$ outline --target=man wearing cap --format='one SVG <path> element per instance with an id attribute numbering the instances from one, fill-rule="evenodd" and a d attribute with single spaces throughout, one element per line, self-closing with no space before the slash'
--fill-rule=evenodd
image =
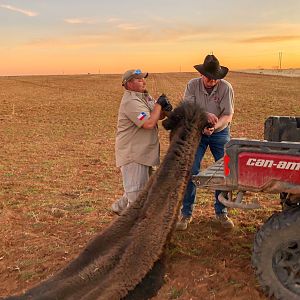
<path id="1" fill-rule="evenodd" d="M 157 124 L 159 120 L 165 117 L 165 111 L 172 111 L 172 106 L 165 95 L 161 95 L 156 101 L 149 95 L 146 89 L 146 83 L 145 79 L 149 73 L 144 73 L 138 69 L 131 69 L 124 73 L 122 79 L 122 85 L 125 89 L 119 108 L 115 148 L 116 160 L 116 164 L 121 170 L 123 182 L 124 192 L 123 196 L 112 204 L 112 209 L 115 213 L 119 214 L 128 206 L 135 201 L 140 191 L 143 189 L 149 178 L 152 167 L 159 164 L 159 146 L 158 129 Z"/>
<path id="2" fill-rule="evenodd" d="M 234 93 L 230 83 L 223 79 L 228 74 L 228 68 L 220 65 L 218 59 L 213 55 L 207 55 L 203 64 L 195 65 L 194 68 L 201 74 L 201 78 L 196 78 L 189 81 L 185 90 L 184 101 L 196 101 L 200 103 L 203 108 L 207 113 L 209 125 L 203 130 L 201 140 L 197 150 L 194 163 L 192 169 L 192 176 L 199 173 L 201 163 L 208 146 L 216 162 L 224 156 L 224 145 L 230 140 L 230 133 L 229 126 L 233 116 L 234 110 Z M 176 225 L 176 230 L 186 230 L 189 224 L 192 220 L 192 216 L 193 208 L 196 196 L 196 185 L 190 180 L 187 187 L 179 220 Z M 215 201 L 214 205 L 217 221 L 225 228 L 233 228 L 234 224 L 231 219 L 227 216 L 227 209 L 218 199 L 219 191 L 215 191 Z"/>

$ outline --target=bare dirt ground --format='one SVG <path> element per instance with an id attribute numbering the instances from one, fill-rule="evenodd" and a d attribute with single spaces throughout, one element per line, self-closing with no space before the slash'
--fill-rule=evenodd
<path id="1" fill-rule="evenodd" d="M 21 293 L 57 272 L 80 253 L 88 241 L 104 228 L 116 217 L 110 210 L 111 203 L 122 194 L 122 185 L 119 170 L 115 167 L 114 152 L 114 143 L 118 106 L 123 92 L 120 82 L 120 75 L 83 75 L 79 76 L 48 76 L 0 77 L 0 297 Z M 252 196 L 258 198 L 263 208 L 247 212 L 236 210 L 229 211 L 237 227 L 231 232 L 224 232 L 214 223 L 213 202 L 212 192 L 199 189 L 193 222 L 187 231 L 174 234 L 168 255 L 168 267 L 165 284 L 154 299 L 266 299 L 260 289 L 251 266 L 252 243 L 256 231 L 273 212 L 280 210 L 278 195 L 257 194 Z M 230 73 L 227 78 L 235 89 L 235 112 L 231 136 L 263 139 L 263 121 L 270 115 L 300 115 L 300 78 L 293 78 L 236 73 Z M 151 74 L 147 80 L 149 89 L 155 97 L 164 91 L 175 105 L 182 97 L 186 82 L 197 75 L 196 73 L 174 73 L 170 74 Z M 168 135 L 161 127 L 162 159 L 168 146 Z M 209 154 L 202 167 L 208 166 L 213 160 Z"/>

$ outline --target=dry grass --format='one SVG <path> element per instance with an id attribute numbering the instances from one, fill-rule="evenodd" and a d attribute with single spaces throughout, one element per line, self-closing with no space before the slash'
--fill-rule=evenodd
<path id="1" fill-rule="evenodd" d="M 115 167 L 114 154 L 114 143 L 118 105 L 123 92 L 119 75 L 87 75 L 81 76 L 0 77 L 0 187 L 0 297 L 21 292 L 61 269 L 64 265 L 78 254 L 89 240 L 115 217 L 109 209 L 114 199 L 122 194 L 122 186 L 119 170 Z M 257 195 L 264 206 L 261 210 L 246 212 L 232 210 L 231 214 L 238 227 L 230 234 L 223 234 L 213 223 L 212 194 L 208 191 L 199 191 L 195 214 L 196 218 L 188 232 L 175 234 L 169 253 L 169 267 L 165 285 L 155 299 L 265 299 L 256 282 L 250 263 L 252 242 L 255 231 L 272 212 L 279 209 L 276 195 Z M 234 88 L 236 96 L 234 121 L 232 127 L 232 136 L 261 139 L 263 135 L 263 121 L 270 115 L 300 115 L 300 78 L 293 78 L 235 73 L 231 73 L 228 77 Z M 147 87 L 155 97 L 164 91 L 174 103 L 178 103 L 188 80 L 195 77 L 197 73 L 174 73 L 170 74 L 150 74 Z M 168 146 L 168 134 L 161 129 L 162 157 Z M 208 155 L 202 167 L 209 165 L 212 160 Z"/>

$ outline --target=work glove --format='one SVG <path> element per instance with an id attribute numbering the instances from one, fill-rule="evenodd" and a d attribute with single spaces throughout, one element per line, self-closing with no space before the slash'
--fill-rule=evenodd
<path id="1" fill-rule="evenodd" d="M 163 94 L 157 99 L 156 103 L 160 105 L 161 105 L 163 111 L 172 111 L 173 108 L 169 100 L 165 94 Z"/>

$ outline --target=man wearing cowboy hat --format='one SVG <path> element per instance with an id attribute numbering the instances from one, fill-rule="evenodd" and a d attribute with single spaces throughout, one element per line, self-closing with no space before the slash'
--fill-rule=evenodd
<path id="1" fill-rule="evenodd" d="M 124 191 L 124 195 L 112 204 L 112 209 L 115 213 L 119 214 L 127 207 L 137 199 L 139 193 L 148 181 L 152 166 L 159 165 L 159 148 L 158 129 L 157 124 L 159 120 L 165 117 L 165 111 L 172 111 L 172 106 L 164 94 L 159 97 L 156 101 L 149 95 L 146 89 L 146 83 L 145 79 L 149 73 L 144 73 L 139 69 L 132 69 L 125 72 L 122 77 L 122 85 L 125 89 L 119 108 L 117 130 L 115 147 L 116 165 L 121 169 Z"/>
<path id="2" fill-rule="evenodd" d="M 201 163 L 208 146 L 216 162 L 224 156 L 224 145 L 230 140 L 230 133 L 229 126 L 233 116 L 234 110 L 234 95 L 232 87 L 230 83 L 223 79 L 228 74 L 228 68 L 220 65 L 218 59 L 213 55 L 207 55 L 203 64 L 195 65 L 194 68 L 201 74 L 201 78 L 196 78 L 189 81 L 185 90 L 184 101 L 196 101 L 200 103 L 203 108 L 207 113 L 209 125 L 203 131 L 200 143 L 196 153 L 194 164 L 192 168 L 192 176 L 199 173 Z M 188 184 L 181 211 L 180 218 L 176 226 L 176 230 L 183 230 L 187 229 L 188 225 L 192 220 L 192 216 L 193 208 L 196 196 L 196 185 L 190 180 Z M 225 228 L 234 228 L 232 220 L 227 216 L 227 209 L 218 199 L 219 191 L 215 191 L 215 201 L 214 206 L 217 220 Z"/>

